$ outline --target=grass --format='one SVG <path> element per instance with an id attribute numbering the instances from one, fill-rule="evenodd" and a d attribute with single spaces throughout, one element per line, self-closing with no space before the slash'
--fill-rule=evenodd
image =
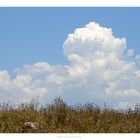
<path id="1" fill-rule="evenodd" d="M 105 106 L 104 108 L 101 108 L 91 103 L 83 105 L 68 106 L 64 101 L 59 98 L 56 98 L 52 104 L 44 106 L 45 107 L 38 108 L 38 104 L 36 102 L 32 101 L 29 103 L 25 104 L 21 104 L 16 107 L 7 103 L 4 103 L 0 104 L 0 132 L 3 133 L 20 133 L 21 131 L 21 127 L 24 123 L 29 121 L 33 122 L 37 122 L 39 125 L 39 131 L 37 132 L 44 133 L 139 133 L 140 131 L 140 105 L 136 105 L 134 110 L 130 109 L 130 108 L 126 110 L 114 110 Z"/>

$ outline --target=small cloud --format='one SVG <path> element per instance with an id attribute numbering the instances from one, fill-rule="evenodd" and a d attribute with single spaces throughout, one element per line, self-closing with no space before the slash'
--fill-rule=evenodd
<path id="1" fill-rule="evenodd" d="M 134 55 L 134 50 L 133 49 L 129 49 L 127 50 L 127 54 L 129 57 L 133 57 Z"/>

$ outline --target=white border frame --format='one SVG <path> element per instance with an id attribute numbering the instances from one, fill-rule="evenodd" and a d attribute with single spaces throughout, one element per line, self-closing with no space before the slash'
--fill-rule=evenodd
<path id="1" fill-rule="evenodd" d="M 16 133 L 14 134 L 10 134 L 6 133 L 8 134 L 2 134 L 1 133 L 0 138 L 5 140 L 6 139 L 22 140 L 28 139 L 31 140 L 40 140 L 38 139 L 45 140 L 51 140 L 49 139 L 56 140 L 62 140 L 60 139 L 65 140 L 93 140 L 95 137 L 95 140 L 116 140 L 120 139 L 121 140 L 125 139 L 130 140 L 135 139 L 133 140 L 138 140 L 140 139 L 139 134 L 119 134 L 115 133 L 111 134 L 102 134 L 100 133 L 96 134 L 98 133 L 93 134 L 89 133 L 85 134 L 81 133 L 83 134 L 78 133 L 80 134 L 68 134 L 70 133 L 63 134 L 59 133 L 61 134 L 56 133 L 52 134 L 54 133 L 44 134 L 20 134 Z"/>
<path id="2" fill-rule="evenodd" d="M 113 7 L 111 6 L 116 7 L 139 7 L 140 5 L 140 0 L 0 0 L 0 7 L 94 7 L 92 6 L 97 7 Z"/>

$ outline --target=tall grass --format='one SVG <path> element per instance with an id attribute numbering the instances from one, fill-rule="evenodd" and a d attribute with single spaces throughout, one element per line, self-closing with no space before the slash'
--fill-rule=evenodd
<path id="1" fill-rule="evenodd" d="M 44 106 L 45 107 L 38 108 L 38 103 L 31 101 L 30 103 L 22 104 L 19 105 L 15 107 L 14 105 L 10 105 L 9 103 L 4 103 L 0 104 L 0 132 L 3 133 L 17 133 L 21 132 L 21 127 L 24 123 L 29 121 L 33 122 L 37 122 L 39 125 L 39 131 L 37 132 L 46 133 L 139 133 L 140 131 L 140 105 L 136 105 L 134 110 L 130 109 L 130 108 L 126 110 L 115 110 L 107 107 L 101 108 L 91 103 L 83 105 L 68 106 L 62 99 L 58 98 L 57 97 L 52 104 Z"/>

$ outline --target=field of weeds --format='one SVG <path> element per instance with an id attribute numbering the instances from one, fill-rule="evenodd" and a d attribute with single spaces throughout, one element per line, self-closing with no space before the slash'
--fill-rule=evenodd
<path id="1" fill-rule="evenodd" d="M 21 104 L 15 107 L 12 105 L 7 104 L 9 103 L 4 103 L 0 104 L 0 132 L 3 133 L 20 133 L 21 131 L 21 126 L 26 122 L 37 122 L 39 125 L 38 133 L 139 133 L 140 131 L 140 105 L 137 104 L 133 110 L 129 108 L 130 109 L 122 110 L 115 110 L 107 107 L 101 108 L 91 103 L 83 105 L 67 106 L 67 105 L 64 101 L 59 98 L 56 98 L 52 104 L 44 106 L 45 107 L 38 108 L 38 104 L 34 102 L 31 102 L 27 104 Z"/>

